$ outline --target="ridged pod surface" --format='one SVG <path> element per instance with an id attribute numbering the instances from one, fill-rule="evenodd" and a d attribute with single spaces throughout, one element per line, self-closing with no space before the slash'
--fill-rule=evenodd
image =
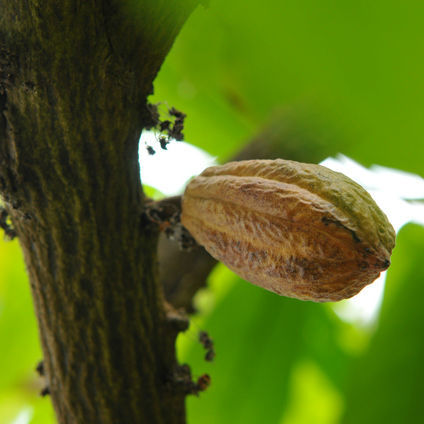
<path id="1" fill-rule="evenodd" d="M 213 257 L 222 262 L 244 279 L 280 295 L 319 302 L 336 301 L 351 297 L 373 281 L 390 265 L 390 256 L 395 244 L 395 231 L 386 216 L 362 187 L 344 175 L 319 165 L 277 159 L 273 160 L 254 160 L 235 162 L 209 168 L 189 183 L 183 196 L 181 221 L 198 243 L 203 246 Z"/>

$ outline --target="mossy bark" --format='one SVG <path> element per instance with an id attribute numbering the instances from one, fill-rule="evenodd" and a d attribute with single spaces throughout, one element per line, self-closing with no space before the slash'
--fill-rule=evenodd
<path id="1" fill-rule="evenodd" d="M 144 197 L 139 179 L 138 140 L 141 130 L 150 124 L 150 115 L 146 107 L 147 96 L 152 92 L 152 83 L 177 33 L 195 6 L 195 0 L 81 1 L 27 1 L 0 2 L 0 188 L 5 205 L 11 216 L 24 252 L 38 319 L 47 376 L 53 404 L 60 423 L 184 423 L 184 385 L 177 382 L 178 369 L 174 352 L 174 342 L 178 329 L 166 316 L 157 279 L 156 258 L 157 232 L 143 218 Z"/>

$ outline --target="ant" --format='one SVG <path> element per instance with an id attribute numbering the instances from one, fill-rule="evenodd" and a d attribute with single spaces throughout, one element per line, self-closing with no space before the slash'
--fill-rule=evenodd
<path id="1" fill-rule="evenodd" d="M 151 146 L 147 146 L 147 150 L 149 154 L 150 155 L 154 155 L 156 152 Z"/>
<path id="2" fill-rule="evenodd" d="M 199 395 L 199 392 L 203 392 L 204 391 L 210 386 L 211 382 L 211 377 L 207 374 L 202 374 L 197 380 L 197 382 L 191 381 L 188 388 L 188 392 L 189 394 L 193 394 L 197 396 Z"/>
<path id="3" fill-rule="evenodd" d="M 186 364 L 182 364 L 184 365 L 179 366 L 177 372 L 175 376 L 176 378 L 175 382 L 181 384 L 186 394 L 193 394 L 197 396 L 199 395 L 199 392 L 205 391 L 209 387 L 211 383 L 211 378 L 208 374 L 204 374 L 197 378 L 196 382 L 192 380 L 190 367 Z"/>
<path id="4" fill-rule="evenodd" d="M 160 145 L 163 150 L 167 150 L 167 146 L 169 143 L 168 139 L 166 138 L 168 137 L 162 136 L 160 138 L 159 136 L 159 141 Z"/>
<path id="5" fill-rule="evenodd" d="M 198 336 L 199 341 L 207 351 L 205 355 L 205 360 L 210 362 L 214 360 L 215 354 L 213 343 L 213 341 L 210 337 L 208 333 L 205 331 L 200 331 L 199 334 L 199 338 Z"/>
<path id="6" fill-rule="evenodd" d="M 198 393 L 200 391 L 204 391 L 210 386 L 211 382 L 211 379 L 209 375 L 207 374 L 202 374 L 198 379 L 195 385 L 195 391 L 196 389 Z"/>

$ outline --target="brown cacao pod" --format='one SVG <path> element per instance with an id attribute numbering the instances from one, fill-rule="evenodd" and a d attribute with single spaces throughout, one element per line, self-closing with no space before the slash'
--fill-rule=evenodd
<path id="1" fill-rule="evenodd" d="M 213 256 L 246 280 L 281 295 L 320 302 L 341 300 L 357 294 L 363 287 L 376 279 L 390 264 L 390 256 L 395 243 L 395 233 L 386 216 L 362 187 L 344 175 L 319 165 L 279 160 L 254 160 L 235 162 L 209 168 L 189 183 L 183 196 L 181 221 L 197 241 Z"/>

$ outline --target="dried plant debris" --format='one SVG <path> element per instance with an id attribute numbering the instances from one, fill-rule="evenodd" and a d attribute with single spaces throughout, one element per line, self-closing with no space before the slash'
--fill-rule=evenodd
<path id="1" fill-rule="evenodd" d="M 177 242 L 181 251 L 190 251 L 199 246 L 184 226 L 181 225 L 180 218 L 181 211 L 180 204 L 180 199 L 177 195 L 176 197 L 167 198 L 156 202 L 151 202 L 146 205 L 144 212 L 144 214 L 149 221 L 159 227 L 159 231 L 163 232 L 166 236 L 169 239 Z"/>
<path id="2" fill-rule="evenodd" d="M 162 133 L 163 132 L 170 130 L 172 122 L 169 120 L 166 120 L 159 122 L 159 129 Z"/>
<path id="3" fill-rule="evenodd" d="M 145 129 L 152 131 L 156 134 L 156 139 L 161 149 L 166 150 L 168 145 L 172 140 L 179 141 L 184 141 L 184 136 L 183 131 L 186 114 L 174 107 L 169 108 L 159 103 L 157 104 L 147 104 L 148 117 L 145 121 Z M 146 148 L 151 155 L 154 155 L 156 152 L 152 146 L 146 144 Z"/>
<path id="4" fill-rule="evenodd" d="M 184 123 L 186 116 L 187 115 L 173 107 L 172 108 L 168 110 L 170 115 L 175 118 L 173 124 L 168 131 L 168 135 L 178 141 L 182 141 L 184 138 L 184 136 L 182 132 L 184 128 Z"/>
<path id="5" fill-rule="evenodd" d="M 160 115 L 158 107 L 158 104 L 147 104 L 146 108 L 147 110 L 147 116 L 144 120 L 144 128 L 148 130 L 156 128 L 159 124 L 160 119 Z"/>

